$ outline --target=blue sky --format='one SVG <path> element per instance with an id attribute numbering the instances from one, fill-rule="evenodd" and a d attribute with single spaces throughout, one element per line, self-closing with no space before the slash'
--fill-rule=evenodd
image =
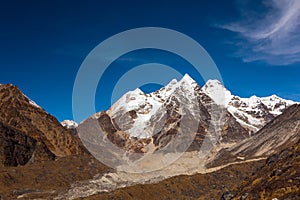
<path id="1" fill-rule="evenodd" d="M 193 38 L 205 48 L 217 65 L 220 71 L 226 87 L 234 94 L 244 97 L 248 97 L 252 95 L 265 96 L 276 94 L 284 98 L 300 101 L 300 84 L 299 80 L 300 68 L 300 0 L 235 0 L 163 1 L 114 1 L 57 1 L 9 1 L 0 3 L 0 69 L 0 83 L 15 83 L 29 97 L 35 101 L 48 112 L 60 120 L 67 119 L 72 119 L 72 91 L 75 78 L 80 65 L 91 50 L 101 42 L 113 35 L 129 29 L 149 26 L 169 28 L 183 33 Z M 131 67 L 150 62 L 155 62 L 172 65 L 182 73 L 189 72 L 193 78 L 193 73 L 186 62 L 169 53 L 156 50 L 146 50 L 128 53 L 112 64 L 111 69 L 106 72 L 107 76 L 103 79 L 107 84 L 108 92 L 114 81 Z M 110 102 L 110 93 L 105 91 L 98 91 L 96 97 L 96 110 L 108 109 Z M 200 85 L 204 84 L 200 77 L 194 77 Z M 157 87 L 149 86 L 143 88 L 150 91 Z"/>

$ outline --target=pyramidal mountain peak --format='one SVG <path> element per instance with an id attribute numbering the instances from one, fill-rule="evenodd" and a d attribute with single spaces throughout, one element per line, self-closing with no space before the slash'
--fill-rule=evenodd
<path id="1" fill-rule="evenodd" d="M 156 91 L 146 94 L 138 88 L 133 91 L 130 91 L 125 94 L 115 103 L 111 107 L 106 113 L 119 125 L 121 129 L 122 129 L 134 137 L 146 138 L 150 137 L 148 129 L 149 124 L 154 123 L 150 121 L 152 121 L 154 116 L 165 106 L 166 102 L 170 97 L 175 95 L 179 98 L 184 98 L 179 96 L 189 95 L 193 95 L 195 88 L 197 85 L 196 81 L 187 74 L 185 74 L 182 79 L 178 81 L 175 79 L 171 80 L 167 85 Z"/>
<path id="2" fill-rule="evenodd" d="M 190 75 L 186 73 L 180 81 L 180 82 L 184 82 L 192 84 L 196 82 Z"/>

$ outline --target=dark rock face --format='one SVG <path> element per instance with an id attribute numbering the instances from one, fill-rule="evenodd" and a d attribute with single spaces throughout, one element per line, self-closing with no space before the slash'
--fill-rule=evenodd
<path id="1" fill-rule="evenodd" d="M 164 103 L 164 108 L 166 109 L 166 113 L 164 117 L 154 117 L 154 119 L 164 118 L 165 122 L 162 127 L 160 131 L 156 134 L 152 136 L 154 145 L 159 149 L 165 148 L 166 146 L 170 145 L 172 151 L 182 152 L 187 150 L 188 151 L 194 151 L 199 150 L 207 133 L 211 118 L 206 108 L 198 98 L 197 92 L 198 91 L 194 90 L 194 94 L 189 97 L 187 97 L 182 94 L 183 88 L 179 88 L 173 92 L 175 93 L 167 99 Z"/>
<path id="2" fill-rule="evenodd" d="M 68 129 L 74 137 L 78 137 L 78 133 L 76 128 L 68 128 Z"/>
<path id="3" fill-rule="evenodd" d="M 95 151 L 99 150 L 102 142 L 107 139 L 114 145 L 119 148 L 123 149 L 129 153 L 133 152 L 136 153 L 144 153 L 143 149 L 146 145 L 150 143 L 151 139 L 139 139 L 135 137 L 130 137 L 123 131 L 118 129 L 115 125 L 113 121 L 110 117 L 106 112 L 101 112 L 96 114 L 96 118 L 92 117 L 79 124 L 78 129 L 82 139 L 87 142 L 84 144 L 89 144 L 92 140 L 95 145 Z"/>
<path id="4" fill-rule="evenodd" d="M 127 136 L 121 132 L 118 132 L 117 134 L 117 130 L 114 125 L 109 115 L 108 116 L 105 112 L 101 112 L 98 118 L 98 122 L 103 132 L 104 132 L 107 134 L 107 138 L 114 144 L 121 148 L 124 148 L 126 144 L 126 140 L 129 138 Z"/>
<path id="5" fill-rule="evenodd" d="M 0 115 L 1 133 L 0 137 L 2 137 L 0 147 L 2 150 L 0 153 L 1 161 L 4 165 L 9 166 L 23 165 L 30 161 L 31 162 L 38 162 L 44 160 L 54 159 L 54 157 L 60 157 L 73 154 L 83 154 L 85 151 L 79 139 L 76 135 L 72 134 L 70 130 L 65 129 L 55 118 L 47 113 L 41 108 L 33 104 L 16 86 L 10 85 L 0 85 Z"/>
<path id="6" fill-rule="evenodd" d="M 181 102 L 179 101 L 178 97 L 174 96 L 172 96 L 169 100 L 164 103 L 164 107 L 166 108 L 166 111 L 164 115 L 165 121 L 161 129 L 158 133 L 153 136 L 153 142 L 155 146 L 159 149 L 162 149 L 169 145 L 174 139 L 177 136 L 179 128 L 180 128 L 182 113 L 180 113 L 179 108 L 181 106 Z M 177 148 L 173 146 L 177 144 L 172 144 L 173 145 L 172 149 Z"/>
<path id="7" fill-rule="evenodd" d="M 7 166 L 13 166 L 24 165 L 29 162 L 40 162 L 48 160 L 53 160 L 56 156 L 50 152 L 42 142 L 38 142 L 34 139 L 19 131 L 8 126 L 7 126 L 0 122 L 0 149 L 1 159 L 0 161 L 2 165 Z"/>
<path id="8" fill-rule="evenodd" d="M 221 140 L 219 140 L 223 143 L 234 142 L 238 142 L 250 137 L 249 136 L 248 131 L 238 123 L 234 117 L 228 112 L 226 112 L 225 117 L 225 121 L 224 125 L 222 129 L 221 136 Z"/>
<path id="9" fill-rule="evenodd" d="M 198 94 L 199 100 L 206 109 L 210 116 L 211 121 L 209 125 L 213 127 L 210 129 L 214 132 L 220 132 L 219 138 L 217 138 L 220 143 L 228 143 L 241 141 L 249 137 L 248 131 L 238 123 L 234 117 L 224 108 L 218 105 L 207 95 L 199 88 L 198 90 Z M 219 121 L 221 121 L 220 125 Z"/>
<path id="10" fill-rule="evenodd" d="M 101 112 L 99 115 L 98 120 L 99 126 L 100 124 L 101 129 L 109 135 L 114 134 L 117 130 L 114 126 L 110 117 L 105 112 Z"/>
<path id="11" fill-rule="evenodd" d="M 2 165 L 7 166 L 12 166 L 23 165 L 27 163 L 30 159 L 31 158 L 35 148 L 36 142 L 37 141 L 32 138 L 25 135 L 25 134 L 13 129 L 8 127 L 1 123 L 0 124 L 0 153 L 2 156 L 0 157 L 0 161 Z"/>

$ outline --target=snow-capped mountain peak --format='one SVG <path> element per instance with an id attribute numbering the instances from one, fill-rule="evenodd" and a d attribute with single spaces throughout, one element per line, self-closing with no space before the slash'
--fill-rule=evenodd
<path id="1" fill-rule="evenodd" d="M 223 86 L 220 81 L 216 80 L 209 80 L 202 88 L 203 92 L 211 98 L 216 104 L 224 106 L 236 119 L 242 126 L 251 132 L 255 132 L 276 116 L 281 114 L 287 107 L 295 103 L 294 101 L 288 100 L 283 99 L 275 95 L 272 95 L 268 97 L 258 97 L 254 95 L 248 98 L 240 98 L 242 97 L 232 95 L 230 91 Z"/>
<path id="2" fill-rule="evenodd" d="M 171 80 L 166 86 L 152 93 L 146 94 L 137 88 L 136 90 L 128 92 L 125 94 L 115 103 L 112 106 L 106 113 L 113 119 L 115 119 L 115 122 L 121 126 L 120 128 L 128 132 L 132 136 L 142 138 L 147 138 L 151 135 L 145 131 L 148 129 L 150 122 L 152 116 L 154 115 L 164 107 L 164 104 L 169 97 L 174 94 L 174 92 L 182 91 L 186 96 L 190 96 L 194 94 L 194 90 L 197 85 L 196 81 L 187 74 L 185 74 L 179 82 L 175 79 Z"/>
<path id="3" fill-rule="evenodd" d="M 181 80 L 178 82 L 189 84 L 191 85 L 196 83 L 196 82 L 189 74 L 185 74 Z"/>
<path id="4" fill-rule="evenodd" d="M 162 111 L 169 98 L 173 95 L 180 100 L 183 94 L 187 98 L 193 98 L 196 91 L 199 91 L 199 87 L 196 81 L 187 74 L 185 74 L 179 82 L 175 79 L 171 80 L 166 86 L 152 93 L 146 94 L 138 88 L 123 95 L 107 112 L 107 113 L 114 121 L 120 129 L 130 134 L 130 136 L 141 138 L 147 138 L 151 137 L 151 134 L 147 132 L 151 123 L 153 116 Z M 203 101 L 212 102 L 227 109 L 228 112 L 235 118 L 237 122 L 250 132 L 255 132 L 276 116 L 282 113 L 283 110 L 294 103 L 293 101 L 285 100 L 275 95 L 261 98 L 256 96 L 252 96 L 248 98 L 243 98 L 234 95 L 218 80 L 208 80 L 205 84 L 196 95 L 207 95 L 209 99 Z M 207 102 L 201 102 L 204 104 Z"/>
<path id="5" fill-rule="evenodd" d="M 233 96 L 229 90 L 227 90 L 219 80 L 208 80 L 202 89 L 204 93 L 208 95 L 216 104 L 221 105 L 227 107 L 227 106 L 229 102 L 233 97 Z"/>
<path id="6" fill-rule="evenodd" d="M 214 87 L 219 85 L 220 86 L 224 88 L 223 84 L 218 80 L 216 79 L 209 79 L 206 83 L 205 85 L 208 86 Z"/>
<path id="7" fill-rule="evenodd" d="M 131 93 L 138 94 L 144 94 L 144 92 L 138 88 L 137 88 L 133 91 L 131 91 Z"/>
<path id="8" fill-rule="evenodd" d="M 269 109 L 270 109 L 272 114 L 277 115 L 281 114 L 284 109 L 288 106 L 295 104 L 296 102 L 289 100 L 287 100 L 277 96 L 278 95 L 272 95 L 268 97 L 264 97 L 260 98 L 262 103 Z"/>
<path id="9" fill-rule="evenodd" d="M 66 128 L 68 129 L 77 128 L 78 126 L 78 125 L 75 121 L 71 120 L 65 120 L 61 122 L 61 125 Z"/>

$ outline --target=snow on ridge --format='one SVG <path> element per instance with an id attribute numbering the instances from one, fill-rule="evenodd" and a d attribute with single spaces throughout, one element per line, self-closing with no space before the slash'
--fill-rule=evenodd
<path id="1" fill-rule="evenodd" d="M 189 84 L 197 83 L 196 82 L 190 75 L 186 73 L 180 81 L 181 82 L 185 82 Z"/>
<path id="2" fill-rule="evenodd" d="M 41 108 L 37 103 L 32 100 L 23 93 L 23 94 L 28 100 L 30 104 L 38 108 Z"/>
<path id="3" fill-rule="evenodd" d="M 146 94 L 139 89 L 133 90 L 135 91 L 130 91 L 125 94 L 115 103 L 111 107 L 106 113 L 112 118 L 119 118 L 123 115 L 130 111 L 135 110 L 137 116 L 134 120 L 134 122 L 131 126 L 127 131 L 131 136 L 136 137 L 143 138 L 147 138 L 151 136 L 147 131 L 149 128 L 149 124 L 152 116 L 156 114 L 163 107 L 165 102 L 178 88 L 183 91 L 185 95 L 189 96 L 194 94 L 194 89 L 197 84 L 195 80 L 191 78 L 188 74 L 185 74 L 182 79 L 178 81 L 175 79 L 171 80 L 167 85 L 156 91 Z"/>
<path id="4" fill-rule="evenodd" d="M 193 90 L 192 85 L 197 84 L 195 80 L 194 80 L 187 74 L 185 74 L 182 79 L 178 81 L 175 79 L 171 80 L 167 85 L 156 91 L 148 94 L 146 94 L 141 90 L 138 88 L 133 91 L 130 91 L 125 94 L 115 103 L 111 107 L 108 112 L 109 115 L 113 116 L 121 109 L 125 111 L 129 111 L 132 110 L 137 109 L 141 106 L 147 101 L 151 101 L 156 107 L 162 105 L 162 104 L 165 100 L 165 99 L 169 97 L 179 85 L 183 85 L 189 90 Z"/>
<path id="5" fill-rule="evenodd" d="M 274 94 L 270 96 L 264 97 L 258 97 L 254 95 L 248 98 L 243 98 L 238 96 L 232 95 L 230 91 L 226 89 L 222 83 L 218 80 L 208 80 L 204 86 L 202 88 L 205 94 L 206 94 L 216 102 L 214 103 L 220 104 L 218 105 L 223 105 L 226 107 L 234 100 L 240 100 L 248 104 L 249 106 L 254 105 L 261 103 L 265 105 L 269 108 L 270 108 L 274 107 L 277 103 L 286 103 L 286 105 L 291 105 L 296 103 L 295 101 L 289 100 L 284 99 Z"/>
<path id="6" fill-rule="evenodd" d="M 208 80 L 204 86 L 202 88 L 203 92 L 211 98 L 216 104 L 221 105 L 227 107 L 228 105 L 228 104 L 233 97 L 233 96 L 229 90 L 227 90 L 219 80 Z"/>
<path id="7" fill-rule="evenodd" d="M 275 94 L 267 97 L 258 97 L 254 95 L 248 98 L 242 98 L 238 96 L 232 95 L 230 91 L 226 89 L 220 81 L 216 80 L 210 80 L 202 87 L 202 91 L 207 95 L 217 104 L 226 107 L 227 109 L 240 124 L 250 132 L 256 132 L 271 119 L 271 116 L 277 116 L 282 114 L 283 110 L 289 106 L 296 103 L 296 102 L 279 97 Z"/>
<path id="8" fill-rule="evenodd" d="M 184 94 L 186 97 L 193 96 L 195 89 L 198 85 L 196 81 L 187 74 L 185 74 L 179 82 L 175 79 L 171 80 L 167 85 L 156 91 L 148 94 L 146 94 L 138 88 L 125 94 L 115 103 L 111 107 L 106 113 L 112 118 L 120 118 L 121 120 L 129 120 L 122 116 L 134 109 L 136 116 L 132 121 L 126 121 L 131 126 L 127 130 L 131 136 L 142 138 L 146 138 L 151 137 L 147 131 L 151 117 L 157 113 L 163 106 L 165 101 L 175 92 L 177 88 L 180 88 L 180 95 Z M 252 96 L 248 98 L 243 98 L 234 95 L 228 90 L 224 86 L 219 80 L 208 80 L 201 90 L 213 100 L 213 102 L 226 108 L 238 122 L 250 132 L 255 132 L 258 130 L 274 116 L 280 115 L 285 108 L 295 103 L 295 102 L 283 99 L 275 95 L 272 95 L 268 97 L 262 97 Z"/>
<path id="9" fill-rule="evenodd" d="M 62 126 L 68 129 L 73 128 L 77 128 L 78 126 L 78 125 L 75 121 L 71 120 L 63 120 L 61 123 Z"/>
<path id="10" fill-rule="evenodd" d="M 145 102 L 146 98 L 146 94 L 145 94 L 138 88 L 133 91 L 130 91 L 125 94 L 116 102 L 115 102 L 112 106 L 107 112 L 109 115 L 114 116 L 120 110 L 124 110 L 124 112 L 128 112 L 128 111 L 137 109 Z"/>

